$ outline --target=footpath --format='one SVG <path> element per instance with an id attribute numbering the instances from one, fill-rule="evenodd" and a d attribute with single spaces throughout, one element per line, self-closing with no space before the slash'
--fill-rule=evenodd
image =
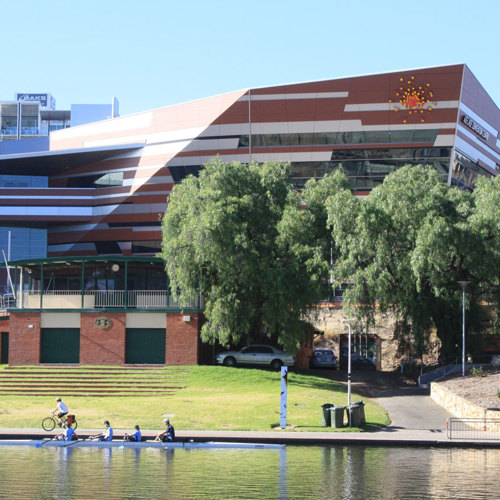
<path id="1" fill-rule="evenodd" d="M 386 428 L 372 431 L 358 432 L 341 431 L 335 432 L 311 432 L 288 429 L 269 431 L 208 431 L 176 429 L 177 440 L 269 443 L 299 445 L 348 445 L 389 446 L 422 446 L 500 448 L 500 435 L 497 440 L 447 438 L 446 421 L 452 415 L 438 405 L 431 399 L 427 390 L 414 387 L 406 387 L 395 385 L 386 375 L 375 372 L 356 372 L 353 376 L 353 391 L 380 404 L 388 413 L 392 423 Z M 0 439 L 46 439 L 57 432 L 47 433 L 39 429 L 0 429 Z M 102 429 L 78 429 L 78 436 L 83 437 L 100 433 Z M 142 434 L 145 439 L 152 439 L 157 431 L 144 430 Z M 331 377 L 342 381 L 342 372 L 334 372 Z M 115 439 L 122 439 L 121 430 L 115 429 Z M 318 418 L 321 418 L 321 408 L 318 408 Z"/>

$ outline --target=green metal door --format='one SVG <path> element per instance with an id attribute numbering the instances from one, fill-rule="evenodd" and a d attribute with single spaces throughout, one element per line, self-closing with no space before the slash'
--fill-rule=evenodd
<path id="1" fill-rule="evenodd" d="M 1 332 L 1 358 L 0 363 L 3 364 L 7 364 L 8 362 L 9 340 L 9 333 L 7 332 Z"/>
<path id="2" fill-rule="evenodd" d="M 126 330 L 126 349 L 125 362 L 128 364 L 165 364 L 166 333 L 165 329 L 141 329 L 131 328 Z"/>
<path id="3" fill-rule="evenodd" d="M 41 363 L 79 363 L 80 343 L 80 330 L 77 328 L 43 328 L 41 331 Z"/>

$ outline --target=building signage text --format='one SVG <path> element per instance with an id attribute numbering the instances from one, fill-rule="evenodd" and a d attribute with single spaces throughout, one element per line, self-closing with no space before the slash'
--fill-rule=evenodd
<path id="1" fill-rule="evenodd" d="M 43 107 L 47 107 L 48 101 L 48 95 L 46 94 L 18 94 L 17 96 L 17 100 L 21 101 L 25 101 L 40 102 L 40 103 Z"/>
<path id="2" fill-rule="evenodd" d="M 463 118 L 463 123 L 466 125 L 483 138 L 483 139 L 488 140 L 489 136 L 489 132 L 488 132 L 482 127 L 478 124 L 470 117 L 468 115 L 464 115 Z"/>

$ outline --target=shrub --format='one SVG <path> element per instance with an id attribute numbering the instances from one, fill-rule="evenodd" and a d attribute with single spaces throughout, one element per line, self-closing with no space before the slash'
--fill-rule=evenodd
<path id="1" fill-rule="evenodd" d="M 475 377 L 481 377 L 485 375 L 485 373 L 483 367 L 474 367 L 470 370 L 470 374 Z"/>

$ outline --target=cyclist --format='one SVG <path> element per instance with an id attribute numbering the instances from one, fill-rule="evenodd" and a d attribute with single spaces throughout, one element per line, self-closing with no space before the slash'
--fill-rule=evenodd
<path id="1" fill-rule="evenodd" d="M 51 412 L 54 416 L 57 412 L 58 421 L 57 425 L 62 428 L 63 422 L 63 417 L 68 414 L 68 408 L 66 404 L 62 401 L 61 397 L 57 397 L 56 399 L 57 403 L 57 407 Z"/>

